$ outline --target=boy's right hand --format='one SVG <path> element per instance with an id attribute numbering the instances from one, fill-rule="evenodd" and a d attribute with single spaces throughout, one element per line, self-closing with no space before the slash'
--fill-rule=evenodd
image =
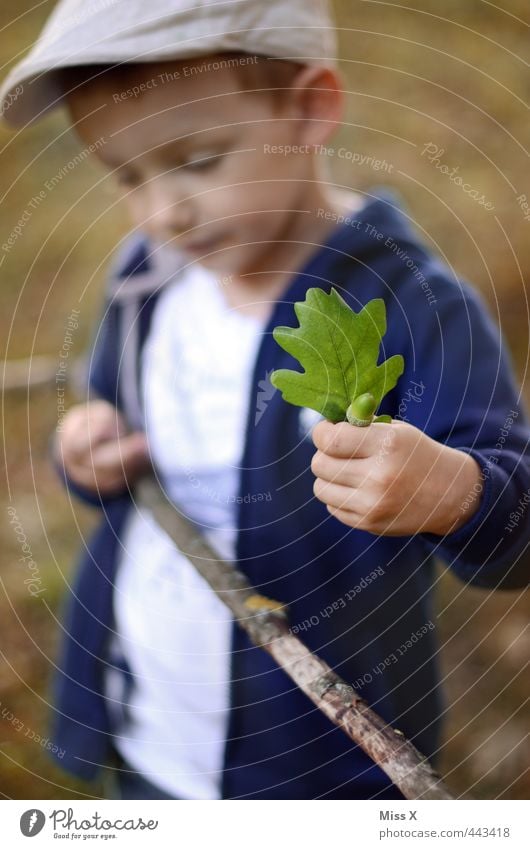
<path id="1" fill-rule="evenodd" d="M 101 399 L 72 407 L 62 421 L 61 430 L 56 432 L 53 449 L 55 459 L 73 483 L 102 496 L 117 494 L 149 470 L 151 466 L 145 434 L 140 431 L 129 433 L 122 414 L 111 404 Z"/>

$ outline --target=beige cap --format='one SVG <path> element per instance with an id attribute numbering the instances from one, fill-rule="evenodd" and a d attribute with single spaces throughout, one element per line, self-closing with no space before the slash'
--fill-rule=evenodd
<path id="1" fill-rule="evenodd" d="M 0 89 L 0 115 L 13 126 L 22 126 L 37 120 L 61 104 L 63 94 L 55 70 L 65 67 L 105 63 L 142 62 L 190 58 L 231 51 L 289 59 L 309 64 L 334 65 L 336 60 L 336 40 L 334 24 L 327 0 L 59 0 L 40 36 L 27 56 L 11 70 Z"/>

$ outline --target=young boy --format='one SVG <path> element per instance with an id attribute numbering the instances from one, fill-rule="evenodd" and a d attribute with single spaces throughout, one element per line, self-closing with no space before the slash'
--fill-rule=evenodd
<path id="1" fill-rule="evenodd" d="M 322 151 L 342 116 L 341 83 L 333 60 L 332 27 L 324 3 L 242 0 L 238 3 L 129 0 L 126 20 L 115 3 L 93 9 L 77 1 L 58 3 L 50 29 L 4 85 L 5 118 L 20 124 L 64 101 L 77 134 L 102 162 L 121 185 L 135 226 L 116 263 L 91 361 L 89 400 L 71 410 L 56 438 L 56 456 L 73 491 L 104 508 L 102 523 L 81 563 L 65 629 L 67 635 L 57 680 L 55 740 L 66 752 L 60 764 L 79 776 L 94 778 L 117 752 L 122 798 L 403 798 L 381 769 L 321 714 L 262 650 L 254 647 L 188 562 L 134 499 L 134 482 L 153 466 L 168 495 L 225 558 L 235 560 L 258 590 L 289 605 L 292 629 L 436 764 L 444 706 L 441 698 L 431 595 L 435 553 L 465 582 L 490 589 L 524 587 L 529 573 L 520 557 L 530 538 L 528 515 L 509 533 L 504 527 L 530 485 L 529 428 L 498 333 L 477 294 L 426 251 L 391 193 L 359 195 L 336 187 L 327 176 Z M 388 320 L 383 355 L 404 354 L 406 372 L 381 406 L 395 421 L 362 429 L 329 422 L 285 403 L 267 379 L 273 369 L 298 365 L 271 338 L 275 325 L 296 325 L 293 306 L 312 285 L 328 290 L 333 284 L 356 311 L 373 297 L 385 298 Z M 8 96 L 21 81 L 26 84 L 16 101 Z"/>

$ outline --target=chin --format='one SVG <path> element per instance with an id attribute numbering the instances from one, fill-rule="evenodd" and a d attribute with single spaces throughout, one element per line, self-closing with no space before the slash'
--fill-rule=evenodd
<path id="1" fill-rule="evenodd" d="M 233 262 L 228 262 L 225 256 L 221 255 L 221 252 L 207 256 L 196 256 L 195 259 L 199 264 L 213 273 L 218 276 L 229 277 L 238 273 L 234 268 Z"/>
<path id="2" fill-rule="evenodd" d="M 237 247 L 232 248 L 228 247 L 202 256 L 196 256 L 196 260 L 204 267 L 218 275 L 227 276 L 238 276 L 244 273 L 244 263 L 241 262 L 241 258 L 237 256 Z"/>

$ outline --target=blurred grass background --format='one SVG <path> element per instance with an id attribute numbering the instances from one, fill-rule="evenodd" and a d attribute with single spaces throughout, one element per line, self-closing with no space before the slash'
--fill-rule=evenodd
<path id="1" fill-rule="evenodd" d="M 525 0 L 511 0 L 498 6 L 485 0 L 404 3 L 352 0 L 337 0 L 336 7 L 348 94 L 347 122 L 331 145 L 386 161 L 392 168 L 378 171 L 334 157 L 336 182 L 367 191 L 380 184 L 395 188 L 407 203 L 408 211 L 434 249 L 481 291 L 506 337 L 524 397 L 528 398 L 528 312 L 524 281 L 530 267 L 530 226 L 516 200 L 520 193 L 530 195 L 528 175 L 528 73 L 530 10 Z M 7 476 L 2 497 L 0 635 L 0 707 L 19 719 L 18 726 L 0 717 L 0 794 L 6 798 L 74 798 L 100 795 L 100 786 L 76 782 L 52 765 L 45 753 L 19 726 L 45 735 L 49 712 L 48 689 L 60 632 L 56 617 L 68 588 L 76 553 L 97 517 L 93 512 L 68 501 L 50 468 L 47 454 L 49 437 L 57 421 L 55 385 L 4 396 L 2 430 Z M 438 623 L 448 706 L 442 768 L 453 793 L 471 798 L 529 798 L 528 700 L 529 593 L 473 591 L 442 570 L 437 589 Z M 109 254 L 128 229 L 126 217 L 102 182 L 103 172 L 90 158 L 70 172 L 36 209 L 0 268 L 0 334 L 6 359 L 59 354 L 71 308 L 81 310 L 71 355 L 80 356 L 89 340 L 101 297 Z M 82 148 L 58 113 L 19 133 L 0 127 L 1 245 L 35 194 Z M 2 75 L 29 48 L 54 3 L 4 0 L 0 9 Z M 16 508 L 46 590 L 41 599 L 31 598 L 23 582 L 20 549 L 5 512 L 10 504 Z M 444 150 L 441 161 L 458 172 L 495 207 L 488 212 L 421 155 L 427 142 Z"/>

